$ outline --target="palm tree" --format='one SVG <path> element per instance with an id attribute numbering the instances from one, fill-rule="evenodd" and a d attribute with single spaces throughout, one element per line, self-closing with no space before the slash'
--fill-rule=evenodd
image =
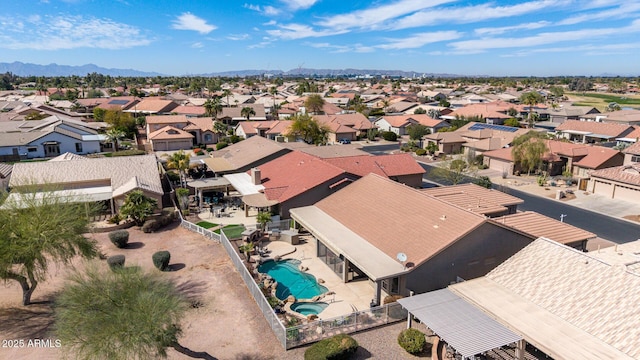
<path id="1" fill-rule="evenodd" d="M 189 168 L 190 162 L 190 154 L 185 153 L 182 149 L 170 155 L 168 154 L 163 154 L 163 157 L 167 158 L 167 167 L 171 169 L 175 169 L 179 172 L 181 184 L 182 187 L 186 187 L 186 172 Z M 184 182 L 182 181 L 185 177 Z"/>
<path id="2" fill-rule="evenodd" d="M 321 112 L 323 108 L 325 101 L 319 94 L 313 94 L 308 96 L 304 103 L 306 108 L 312 113 L 317 114 Z"/>
<path id="3" fill-rule="evenodd" d="M 230 107 L 229 98 L 230 95 L 232 94 L 230 90 L 228 89 L 223 89 L 223 96 L 225 96 L 227 100 L 227 107 Z"/>
<path id="4" fill-rule="evenodd" d="M 107 140 L 113 144 L 114 151 L 117 152 L 118 150 L 118 141 L 125 137 L 125 132 L 117 128 L 112 127 L 104 133 L 107 139 Z"/>
<path id="5" fill-rule="evenodd" d="M 55 316 L 56 335 L 76 357 L 84 359 L 138 359 L 167 358 L 166 348 L 171 347 L 181 353 L 194 358 L 216 359 L 206 352 L 195 352 L 180 345 L 178 340 L 182 333 L 180 322 L 187 309 L 187 302 L 172 282 L 158 273 L 145 272 L 137 268 L 127 268 L 114 271 L 102 270 L 94 263 L 90 263 L 85 273 L 75 272 L 71 274 L 60 296 L 56 299 Z"/>
<path id="6" fill-rule="evenodd" d="M 260 224 L 261 230 L 261 231 L 265 231 L 266 225 L 267 223 L 271 222 L 271 213 L 269 212 L 260 212 L 257 214 L 256 221 Z"/>
<path id="7" fill-rule="evenodd" d="M 523 93 L 520 98 L 520 101 L 525 104 L 529 105 L 528 118 L 529 127 L 533 127 L 535 121 L 533 113 L 533 107 L 538 104 L 544 102 L 544 100 L 542 96 L 539 92 L 535 91 L 530 91 L 532 92 Z"/>
<path id="8" fill-rule="evenodd" d="M 241 116 L 246 117 L 247 121 L 249 121 L 251 116 L 256 114 L 255 110 L 251 107 L 250 107 L 246 106 L 248 107 L 243 107 L 241 110 Z"/>
<path id="9" fill-rule="evenodd" d="M 203 106 L 205 109 L 205 115 L 209 117 L 213 117 L 214 123 L 217 119 L 217 117 L 222 111 L 222 105 L 220 102 L 219 98 L 213 98 L 215 99 L 210 99 L 206 100 Z"/>

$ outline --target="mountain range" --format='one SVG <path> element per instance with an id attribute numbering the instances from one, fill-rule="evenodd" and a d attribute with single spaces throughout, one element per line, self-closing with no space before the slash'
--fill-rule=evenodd
<path id="1" fill-rule="evenodd" d="M 297 68 L 288 71 L 276 70 L 245 70 L 216 72 L 201 74 L 191 74 L 188 76 L 221 77 L 239 77 L 268 75 L 275 76 L 305 76 L 309 77 L 316 76 L 323 77 L 327 76 L 331 77 L 346 76 L 368 76 L 417 77 L 425 76 L 444 77 L 453 77 L 458 76 L 453 74 L 426 74 L 413 71 L 391 70 L 378 70 L 356 69 L 349 68 L 345 69 L 323 69 Z M 30 63 L 16 62 L 9 63 L 0 63 L 0 74 L 9 72 L 18 76 L 69 76 L 73 75 L 82 76 L 95 72 L 103 75 L 118 76 L 144 77 L 167 76 L 167 75 L 154 72 L 147 72 L 131 69 L 121 69 L 105 68 L 92 64 L 88 64 L 79 66 L 61 65 L 53 63 L 46 65 L 42 65 Z"/>

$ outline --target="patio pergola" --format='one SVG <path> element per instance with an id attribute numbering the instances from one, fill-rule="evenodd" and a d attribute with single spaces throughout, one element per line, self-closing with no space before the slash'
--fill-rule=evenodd
<path id="1" fill-rule="evenodd" d="M 230 182 L 226 178 L 222 177 L 218 177 L 216 178 L 204 178 L 187 182 L 187 185 L 195 189 L 195 195 L 198 199 L 199 206 L 202 206 L 203 202 L 203 192 L 210 190 L 223 190 L 228 196 Z"/>
<path id="2" fill-rule="evenodd" d="M 518 343 L 519 356 L 524 356 L 524 342 L 520 336 L 509 330 L 477 308 L 447 289 L 442 289 L 397 300 L 409 313 L 417 318 L 466 359 L 473 359 L 477 355 L 513 343 Z"/>

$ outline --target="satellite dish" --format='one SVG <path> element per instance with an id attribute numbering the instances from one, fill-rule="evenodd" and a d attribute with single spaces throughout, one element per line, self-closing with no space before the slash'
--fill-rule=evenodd
<path id="1" fill-rule="evenodd" d="M 407 255 L 405 253 L 401 252 L 397 254 L 397 258 L 399 261 L 404 263 L 407 259 Z"/>

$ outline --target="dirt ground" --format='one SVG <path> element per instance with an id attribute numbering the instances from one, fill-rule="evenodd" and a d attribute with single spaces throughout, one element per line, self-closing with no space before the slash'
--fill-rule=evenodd
<path id="1" fill-rule="evenodd" d="M 126 266 L 137 265 L 156 272 L 150 256 L 158 250 L 169 250 L 171 254 L 171 266 L 174 271 L 163 273 L 176 282 L 182 292 L 193 302 L 198 302 L 198 307 L 190 309 L 182 322 L 184 335 L 180 340 L 180 344 L 195 352 L 206 352 L 217 359 L 278 359 L 287 357 L 286 353 L 278 343 L 222 246 L 176 225 L 157 233 L 145 234 L 135 228 L 130 229 L 129 248 L 119 250 L 109 241 L 106 233 L 88 235 L 97 240 L 105 255 L 125 254 Z M 51 266 L 47 280 L 39 284 L 32 299 L 36 304 L 21 307 L 21 291 L 16 282 L 0 283 L 0 359 L 24 360 L 36 358 L 40 360 L 57 359 L 62 357 L 61 348 L 56 348 L 53 326 L 52 304 L 57 291 L 62 287 L 68 268 Z M 188 359 L 188 357 L 169 348 L 169 359 Z M 23 344 L 15 348 L 8 348 L 9 340 L 24 340 Z M 34 339 L 49 339 L 53 341 L 36 344 Z M 81 268 L 84 263 L 75 260 L 74 266 Z M 107 261 L 101 260 L 105 267 Z"/>

